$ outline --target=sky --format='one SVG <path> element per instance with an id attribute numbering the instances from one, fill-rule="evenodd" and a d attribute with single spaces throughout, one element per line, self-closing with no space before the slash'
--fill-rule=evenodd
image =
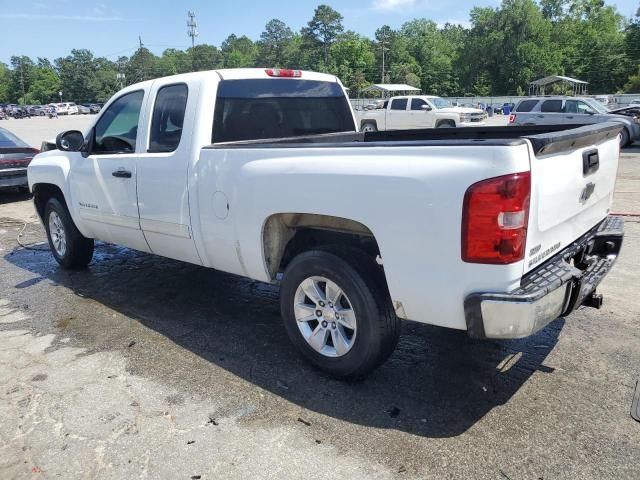
<path id="1" fill-rule="evenodd" d="M 165 48 L 188 48 L 190 44 L 186 26 L 188 9 L 195 12 L 199 30 L 196 42 L 219 46 L 229 34 L 246 35 L 254 40 L 258 39 L 267 21 L 273 18 L 280 18 L 296 32 L 309 21 L 315 8 L 322 3 L 328 4 L 343 15 L 345 28 L 370 36 L 383 24 L 396 28 L 412 18 L 427 18 L 442 24 L 447 22 L 467 25 L 469 12 L 473 6 L 499 6 L 500 0 L 450 0 L 445 2 L 432 0 L 351 0 L 333 1 L 311 0 L 237 0 L 233 1 L 205 0 L 189 0 L 185 2 L 170 0 L 104 0 L 97 2 L 82 0 L 0 0 L 0 62 L 8 63 L 11 55 L 26 55 L 33 58 L 44 57 L 51 59 L 67 55 L 72 48 L 87 48 L 96 55 L 115 60 L 120 55 L 131 55 L 138 46 L 140 36 L 144 45 L 156 54 L 160 54 Z M 639 0 L 619 0 L 606 2 L 616 5 L 620 13 L 630 18 L 638 8 Z"/>

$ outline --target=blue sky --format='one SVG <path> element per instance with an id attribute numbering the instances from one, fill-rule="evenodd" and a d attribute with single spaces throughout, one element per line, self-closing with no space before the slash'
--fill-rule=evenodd
<path id="1" fill-rule="evenodd" d="M 396 28 L 411 18 L 428 18 L 444 25 L 446 21 L 465 24 L 468 20 L 468 13 L 473 6 L 498 6 L 499 0 L 463 0 L 440 2 L 433 0 L 347 0 L 337 1 L 307 0 L 238 0 L 234 1 L 192 0 L 185 2 L 166 0 L 104 0 L 94 3 L 81 0 L 0 0 L 0 61 L 7 62 L 12 54 L 24 54 L 35 58 L 40 56 L 52 59 L 69 54 L 70 48 L 88 48 L 98 55 L 114 59 L 119 55 L 129 55 L 137 48 L 139 34 L 146 47 L 159 54 L 167 47 L 186 48 L 191 44 L 186 32 L 187 9 L 196 12 L 200 35 L 196 42 L 218 45 L 231 33 L 257 39 L 269 19 L 278 18 L 284 21 L 294 30 L 299 30 L 311 17 L 317 4 L 327 3 L 343 14 L 346 28 L 371 36 L 376 28 L 386 23 Z M 624 16 L 631 16 L 638 7 L 639 0 L 619 0 L 612 2 Z"/>

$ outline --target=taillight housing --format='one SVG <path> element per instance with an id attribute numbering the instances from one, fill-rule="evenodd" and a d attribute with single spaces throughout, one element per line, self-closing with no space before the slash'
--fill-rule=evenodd
<path id="1" fill-rule="evenodd" d="M 302 73 L 300 70 L 286 69 L 275 68 L 265 69 L 266 74 L 272 77 L 296 78 L 302 77 Z"/>
<path id="2" fill-rule="evenodd" d="M 525 253 L 531 186 L 530 172 L 521 172 L 480 181 L 470 186 L 465 193 L 462 217 L 462 258 L 464 262 L 491 264 L 509 264 L 523 260 Z"/>
<path id="3" fill-rule="evenodd" d="M 516 119 L 516 114 L 513 114 L 513 113 L 509 115 L 509 120 L 508 118 L 509 123 L 514 123 Z"/>

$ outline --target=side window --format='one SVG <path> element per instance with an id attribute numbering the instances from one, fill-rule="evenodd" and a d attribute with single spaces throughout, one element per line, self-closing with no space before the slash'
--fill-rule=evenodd
<path id="1" fill-rule="evenodd" d="M 141 107 L 144 96 L 144 91 L 136 91 L 124 95 L 113 102 L 105 111 L 97 123 L 95 129 L 95 135 L 92 153 L 104 154 L 130 153 L 135 151 L 138 125 Z"/>
<path id="2" fill-rule="evenodd" d="M 577 107 L 577 112 L 581 114 L 586 114 L 592 112 L 594 112 L 594 109 L 586 103 L 581 101 L 576 101 Z"/>
<path id="3" fill-rule="evenodd" d="M 416 110 L 420 111 L 422 110 L 422 106 L 427 105 L 426 101 L 422 99 L 415 98 L 411 100 L 411 110 Z"/>
<path id="4" fill-rule="evenodd" d="M 538 100 L 523 100 L 518 104 L 516 108 L 516 112 L 531 112 L 531 111 L 535 106 L 538 102 Z"/>
<path id="5" fill-rule="evenodd" d="M 565 103 L 565 110 L 564 108 L 565 113 L 574 113 L 572 114 L 578 113 L 578 102 L 574 100 L 567 100 Z"/>
<path id="6" fill-rule="evenodd" d="M 408 99 L 406 98 L 402 98 L 400 99 L 396 99 L 392 100 L 391 105 L 391 110 L 406 110 Z"/>
<path id="7" fill-rule="evenodd" d="M 552 113 L 561 113 L 562 111 L 562 105 L 563 101 L 561 100 L 547 100 L 542 103 L 541 108 L 541 112 Z"/>
<path id="8" fill-rule="evenodd" d="M 184 84 L 178 84 L 163 87 L 158 90 L 153 111 L 148 152 L 171 152 L 176 150 L 180 142 L 185 114 L 188 92 L 188 87 Z"/>

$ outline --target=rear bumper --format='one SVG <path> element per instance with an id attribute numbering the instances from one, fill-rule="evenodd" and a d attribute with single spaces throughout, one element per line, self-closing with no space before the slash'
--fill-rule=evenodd
<path id="1" fill-rule="evenodd" d="M 22 168 L 13 168 L 0 170 L 0 188 L 7 187 L 24 186 L 28 185 L 27 169 L 26 167 Z"/>
<path id="2" fill-rule="evenodd" d="M 470 336 L 477 338 L 500 338 L 505 339 L 525 337 L 535 333 L 560 316 L 567 315 L 584 303 L 593 304 L 593 296 L 597 286 L 611 269 L 616 260 L 622 244 L 624 224 L 622 218 L 609 216 L 602 222 L 538 268 L 523 277 L 520 288 L 508 293 L 473 293 L 466 298 L 464 303 L 467 328 Z"/>

